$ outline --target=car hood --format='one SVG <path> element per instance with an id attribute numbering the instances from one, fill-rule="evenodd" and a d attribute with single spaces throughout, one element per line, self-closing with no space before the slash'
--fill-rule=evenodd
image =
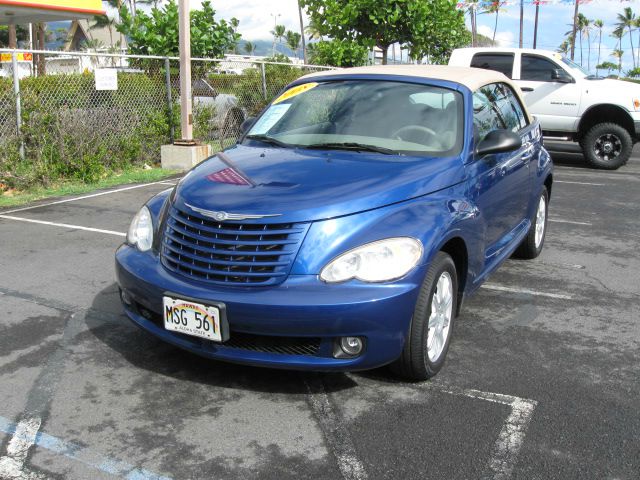
<path id="1" fill-rule="evenodd" d="M 205 161 L 193 169 L 179 182 L 174 202 L 176 206 L 186 209 L 199 209 L 243 215 L 272 215 L 270 222 L 303 222 L 333 218 L 376 208 L 431 193 L 462 181 L 464 176 L 463 163 L 459 157 L 440 158 L 402 157 L 367 152 L 274 148 L 264 148 L 238 145 Z"/>

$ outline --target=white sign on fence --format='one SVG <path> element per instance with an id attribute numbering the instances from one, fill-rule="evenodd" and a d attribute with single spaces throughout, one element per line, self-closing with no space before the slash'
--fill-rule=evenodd
<path id="1" fill-rule="evenodd" d="M 96 90 L 118 90 L 117 70 L 112 68 L 97 68 L 94 70 L 95 80 L 95 86 Z"/>

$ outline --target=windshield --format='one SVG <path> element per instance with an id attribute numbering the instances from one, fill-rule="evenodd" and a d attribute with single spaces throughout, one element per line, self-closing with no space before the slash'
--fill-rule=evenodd
<path id="1" fill-rule="evenodd" d="M 570 59 L 566 57 L 562 56 L 561 58 L 562 62 L 569 66 L 570 67 L 581 72 L 582 73 L 586 76 L 590 76 L 590 73 L 580 65 L 576 63 Z"/>
<path id="2" fill-rule="evenodd" d="M 390 155 L 408 155 L 445 156 L 458 154 L 462 149 L 463 114 L 461 93 L 452 90 L 435 86 L 386 81 L 345 80 L 332 82 L 306 83 L 289 89 L 276 99 L 251 128 L 246 137 L 250 140 L 261 140 L 280 147 L 332 148 L 374 152 Z"/>

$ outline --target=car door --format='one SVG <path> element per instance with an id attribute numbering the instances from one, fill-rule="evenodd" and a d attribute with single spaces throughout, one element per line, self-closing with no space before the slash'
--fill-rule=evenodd
<path id="1" fill-rule="evenodd" d="M 485 224 L 485 256 L 487 262 L 498 255 L 525 226 L 531 186 L 530 165 L 533 155 L 533 148 L 530 138 L 532 128 L 516 96 L 509 85 L 502 83 L 494 83 L 480 88 L 473 94 L 474 124 L 474 140 L 477 144 L 491 131 L 498 129 L 508 129 L 518 133 L 524 142 L 517 151 L 486 155 L 476 159 L 469 167 L 473 181 L 472 189 Z"/>
<path id="2" fill-rule="evenodd" d="M 524 93 L 524 98 L 529 110 L 541 123 L 543 130 L 552 131 L 572 131 L 578 118 L 581 96 L 580 88 L 571 75 L 557 63 L 548 58 L 539 55 L 522 53 L 521 57 L 519 73 L 515 81 Z"/>

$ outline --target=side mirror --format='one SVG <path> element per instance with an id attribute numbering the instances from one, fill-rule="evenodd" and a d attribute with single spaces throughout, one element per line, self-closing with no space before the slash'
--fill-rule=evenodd
<path id="1" fill-rule="evenodd" d="M 522 145 L 522 141 L 520 135 L 508 130 L 501 129 L 489 132 L 483 140 L 478 143 L 476 150 L 476 154 L 479 156 L 508 152 L 518 150 Z"/>
<path id="2" fill-rule="evenodd" d="M 243 135 L 252 127 L 256 120 L 256 117 L 248 117 L 248 118 L 244 120 L 240 126 L 240 133 Z"/>
<path id="3" fill-rule="evenodd" d="M 552 72 L 551 79 L 556 82 L 561 83 L 573 83 L 574 81 L 573 77 L 566 72 L 565 70 L 561 69 L 554 69 Z"/>

